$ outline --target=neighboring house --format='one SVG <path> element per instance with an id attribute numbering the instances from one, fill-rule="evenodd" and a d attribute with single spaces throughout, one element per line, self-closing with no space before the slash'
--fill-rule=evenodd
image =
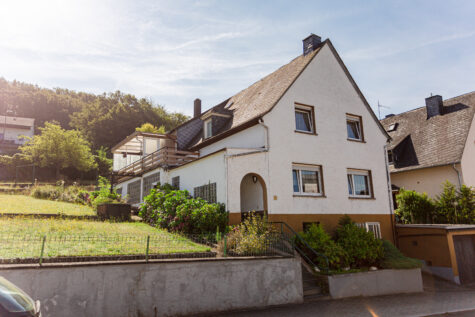
<path id="1" fill-rule="evenodd" d="M 437 95 L 426 98 L 426 106 L 396 115 L 390 115 L 380 121 L 392 138 L 389 148 L 391 180 L 395 190 L 401 187 L 420 192 L 424 192 L 433 197 L 441 193 L 443 183 L 447 180 L 459 187 L 463 184 L 475 186 L 475 124 L 474 120 L 475 106 L 475 92 L 473 92 L 443 101 L 441 96 Z"/>
<path id="2" fill-rule="evenodd" d="M 309 223 L 320 223 L 328 230 L 332 230 L 344 214 L 349 214 L 357 223 L 362 223 L 377 235 L 393 240 L 393 223 L 390 189 L 385 146 L 389 137 L 376 117 L 329 40 L 321 42 L 320 37 L 312 34 L 303 41 L 304 53 L 264 78 L 207 111 L 201 114 L 201 100 L 195 100 L 193 118 L 164 135 L 136 132 L 112 149 L 118 183 L 115 187 L 133 203 L 138 204 L 157 182 L 171 184 L 212 202 L 224 203 L 230 214 L 230 224 L 237 224 L 248 211 L 266 212 L 270 221 L 283 221 L 300 231 Z"/>
<path id="3" fill-rule="evenodd" d="M 34 135 L 34 118 L 28 118 L 9 116 L 0 116 L 0 154 L 13 154 L 18 152 L 18 147 L 26 142 L 26 139 L 22 138 L 22 136 L 26 136 L 31 137 Z"/>

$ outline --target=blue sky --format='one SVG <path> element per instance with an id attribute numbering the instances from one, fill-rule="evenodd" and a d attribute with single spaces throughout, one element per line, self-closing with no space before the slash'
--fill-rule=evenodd
<path id="1" fill-rule="evenodd" d="M 226 99 L 301 54 L 303 38 L 312 33 L 331 39 L 362 91 L 375 111 L 378 100 L 391 109 L 382 109 L 382 114 L 402 112 L 423 105 L 425 97 L 431 94 L 441 94 L 445 99 L 475 90 L 475 1 L 221 1 L 124 1 L 60 0 L 56 1 L 16 0 L 0 2 L 0 76 L 8 80 L 14 79 L 50 88 L 59 87 L 96 93 L 119 90 L 150 98 L 170 110 L 183 112 L 190 115 L 194 98 L 201 97 L 205 109 Z"/>

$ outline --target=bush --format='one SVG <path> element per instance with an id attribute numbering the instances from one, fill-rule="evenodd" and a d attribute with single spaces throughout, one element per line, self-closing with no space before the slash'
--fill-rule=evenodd
<path id="1" fill-rule="evenodd" d="M 457 191 L 456 186 L 447 181 L 443 185 L 442 193 L 436 197 L 434 202 L 426 194 L 422 194 L 412 191 L 402 189 L 396 198 L 399 208 L 395 211 L 399 222 L 406 223 L 439 223 L 462 224 L 475 224 L 475 190 L 474 188 L 463 185 Z"/>
<path id="2" fill-rule="evenodd" d="M 216 232 L 217 228 L 220 232 L 225 230 L 228 219 L 228 215 L 223 204 L 210 204 L 200 198 L 192 198 L 187 190 L 174 190 L 169 184 L 165 184 L 159 188 L 152 189 L 149 195 L 144 198 L 144 203 L 140 206 L 139 215 L 143 220 L 151 225 L 160 227 L 171 231 L 192 234 L 200 234 Z"/>
<path id="3" fill-rule="evenodd" d="M 406 269 L 421 268 L 423 263 L 419 260 L 411 258 L 405 256 L 390 242 L 386 240 L 383 240 L 383 247 L 384 257 L 380 264 L 383 269 Z"/>
<path id="4" fill-rule="evenodd" d="M 86 205 L 90 204 L 90 196 L 88 192 L 81 187 L 75 185 L 66 187 L 62 184 L 54 186 L 52 185 L 42 185 L 34 186 L 31 190 L 30 195 L 35 198 L 40 199 L 44 199 L 56 201 L 61 201 Z"/>
<path id="5" fill-rule="evenodd" d="M 90 204 L 96 211 L 98 205 L 102 204 L 119 203 L 124 203 L 124 202 L 120 194 L 117 193 L 115 189 L 110 190 L 110 182 L 106 178 L 99 176 L 98 185 L 99 189 L 90 193 Z"/>
<path id="6" fill-rule="evenodd" d="M 459 215 L 460 223 L 469 224 L 475 224 L 475 189 L 464 185 L 463 184 L 458 193 L 458 205 L 457 212 L 458 217 Z"/>
<path id="7" fill-rule="evenodd" d="M 373 232 L 368 232 L 363 228 L 361 228 L 352 223 L 338 227 L 337 232 L 337 244 L 347 252 L 350 266 L 359 268 L 362 267 L 377 266 L 383 257 L 383 252 L 382 241 L 375 238 Z"/>
<path id="8" fill-rule="evenodd" d="M 242 222 L 231 230 L 231 231 L 226 237 L 226 245 L 229 252 L 239 255 L 258 255 L 265 254 L 275 238 L 277 233 L 270 223 L 268 223 L 266 217 L 250 213 L 250 215 Z M 221 251 L 223 250 L 224 241 L 220 241 L 218 250 Z"/>
<path id="9" fill-rule="evenodd" d="M 428 197 L 426 193 L 421 194 L 415 191 L 409 190 L 405 190 L 401 188 L 399 193 L 396 197 L 398 208 L 395 213 L 398 218 L 399 222 L 406 223 L 432 223 L 432 221 L 435 216 L 435 206 L 432 200 Z"/>
<path id="10" fill-rule="evenodd" d="M 320 253 L 325 255 L 328 258 L 330 269 L 337 270 L 347 267 L 348 263 L 348 256 L 344 249 L 333 241 L 329 235 L 325 231 L 320 224 L 313 224 L 304 232 L 300 232 L 299 236 L 307 242 L 311 248 Z M 298 239 L 294 239 L 296 243 L 314 263 L 320 268 L 326 268 L 327 264 L 325 260 L 322 256 L 317 256 L 312 252 L 303 244 Z"/>

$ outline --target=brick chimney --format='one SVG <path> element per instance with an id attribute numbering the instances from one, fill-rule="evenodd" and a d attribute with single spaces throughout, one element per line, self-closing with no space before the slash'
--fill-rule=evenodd
<path id="1" fill-rule="evenodd" d="M 443 113 L 443 103 L 442 96 L 438 95 L 434 95 L 427 98 L 425 100 L 427 112 L 427 119 L 438 115 L 442 115 Z"/>
<path id="2" fill-rule="evenodd" d="M 193 117 L 195 118 L 200 116 L 201 114 L 201 100 L 198 98 L 194 100 L 194 115 Z"/>
<path id="3" fill-rule="evenodd" d="M 311 34 L 303 40 L 303 55 L 306 55 L 310 53 L 316 49 L 321 43 L 321 37 L 312 33 L 313 34 Z"/>

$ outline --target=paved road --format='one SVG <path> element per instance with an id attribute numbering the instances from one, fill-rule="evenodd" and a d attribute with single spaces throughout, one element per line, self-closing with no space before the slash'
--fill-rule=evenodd
<path id="1" fill-rule="evenodd" d="M 294 317 L 307 316 L 337 317 L 341 316 L 362 317 L 388 317 L 411 316 L 464 317 L 475 317 L 475 288 L 471 287 L 462 287 L 425 275 L 424 278 L 424 286 L 425 290 L 423 293 L 347 299 L 340 300 L 322 299 L 297 305 L 291 305 L 258 310 L 233 312 L 229 312 L 215 316 L 257 316 L 261 317 L 290 316 Z M 445 314 L 448 312 L 459 312 L 461 313 Z"/>

